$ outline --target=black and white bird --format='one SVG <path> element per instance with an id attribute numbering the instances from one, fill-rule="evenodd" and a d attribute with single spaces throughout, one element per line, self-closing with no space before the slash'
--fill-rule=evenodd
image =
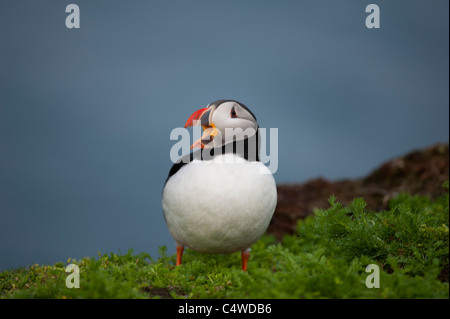
<path id="1" fill-rule="evenodd" d="M 246 271 L 250 248 L 265 232 L 273 215 L 277 201 L 276 184 L 270 171 L 259 159 L 259 126 L 253 113 L 243 104 L 233 100 L 218 100 L 193 113 L 186 122 L 185 127 L 199 125 L 203 126 L 203 136 L 190 147 L 195 150 L 173 165 L 164 186 L 162 197 L 162 204 L 165 220 L 169 230 L 177 245 L 177 266 L 181 264 L 182 256 L 185 247 L 205 253 L 231 253 L 241 251 L 242 261 L 242 269 Z"/>

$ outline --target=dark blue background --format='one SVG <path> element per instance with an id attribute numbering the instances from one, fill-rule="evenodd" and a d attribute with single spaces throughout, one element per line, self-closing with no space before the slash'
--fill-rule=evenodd
<path id="1" fill-rule="evenodd" d="M 383 161 L 413 149 L 448 140 L 449 126 L 449 1 L 373 1 L 381 8 L 381 29 L 371 31 L 365 27 L 367 1 L 264 1 L 260 0 L 194 1 L 25 1 L 0 2 L 0 269 L 35 263 L 49 263 L 107 252 L 125 252 L 129 248 L 156 254 L 158 246 L 167 245 L 171 253 L 175 248 L 163 220 L 160 199 L 163 184 L 171 165 L 169 151 L 174 142 L 168 138 L 173 128 L 182 126 L 192 112 L 216 99 L 228 98 L 243 101 L 256 115 L 262 128 L 279 128 L 279 168 L 275 176 L 277 182 L 301 182 L 320 175 L 330 179 L 359 177 L 368 173 Z M 65 7 L 70 3 L 79 4 L 81 12 L 81 29 L 67 29 Z"/>

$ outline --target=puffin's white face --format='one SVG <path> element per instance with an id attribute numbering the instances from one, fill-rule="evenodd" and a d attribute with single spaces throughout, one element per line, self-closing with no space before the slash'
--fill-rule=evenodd
<path id="1" fill-rule="evenodd" d="M 187 120 L 185 127 L 191 126 L 200 123 L 204 130 L 202 137 L 193 144 L 191 148 L 214 148 L 219 147 L 235 140 L 239 140 L 255 135 L 258 129 L 258 124 L 256 119 L 248 109 L 237 101 L 218 101 L 212 103 L 206 108 L 197 111 Z M 194 123 L 195 120 L 199 122 Z"/>

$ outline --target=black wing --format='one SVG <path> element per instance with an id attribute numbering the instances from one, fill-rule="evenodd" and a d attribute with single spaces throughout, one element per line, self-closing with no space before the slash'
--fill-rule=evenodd
<path id="1" fill-rule="evenodd" d="M 201 150 L 197 150 L 199 151 L 191 152 L 192 153 L 186 155 L 177 161 L 171 168 L 169 172 L 169 174 L 165 182 L 164 186 L 170 178 L 171 177 L 177 173 L 183 166 L 188 164 L 193 161 L 194 158 L 198 158 L 198 160 L 201 156 Z"/>

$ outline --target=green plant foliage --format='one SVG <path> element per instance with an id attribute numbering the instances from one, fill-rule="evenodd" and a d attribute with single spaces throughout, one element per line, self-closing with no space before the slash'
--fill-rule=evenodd
<path id="1" fill-rule="evenodd" d="M 125 254 L 101 254 L 97 257 L 66 261 L 80 266 L 80 288 L 67 288 L 65 284 L 67 276 L 64 262 L 51 265 L 37 265 L 0 272 L 0 298 L 7 298 L 449 298 L 448 274 L 449 256 L 449 201 L 448 194 L 434 201 L 424 197 L 402 194 L 391 200 L 388 211 L 372 212 L 367 210 L 365 201 L 360 197 L 345 207 L 333 196 L 329 198 L 330 208 L 323 210 L 316 210 L 314 216 L 298 222 L 298 235 L 286 236 L 278 243 L 274 237 L 266 235 L 252 247 L 247 273 L 240 270 L 240 254 L 220 255 L 203 254 L 187 249 L 181 266 L 175 267 L 175 256 L 168 255 L 165 247 L 161 247 L 157 260 L 145 253 L 135 254 L 130 250 Z M 378 265 L 380 270 L 380 288 L 367 288 L 365 282 L 369 274 L 365 271 L 368 264 Z M 442 279 L 443 269 L 447 269 L 447 282 Z"/>

